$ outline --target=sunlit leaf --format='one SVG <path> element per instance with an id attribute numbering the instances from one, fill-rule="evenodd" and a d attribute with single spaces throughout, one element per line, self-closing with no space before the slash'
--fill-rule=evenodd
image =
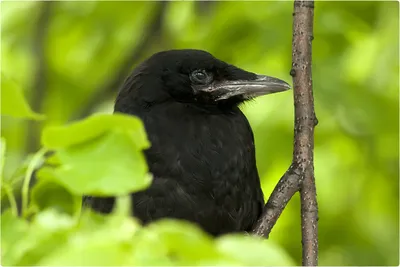
<path id="1" fill-rule="evenodd" d="M 32 110 L 26 101 L 22 92 L 20 88 L 10 79 L 2 73 L 1 76 L 1 115 L 8 115 L 16 117 L 33 119 L 37 120 L 44 119 L 44 116 L 33 111 Z"/>
<path id="2" fill-rule="evenodd" d="M 11 265 L 19 256 L 13 259 L 12 255 L 14 250 L 16 249 L 15 245 L 19 240 L 24 238 L 29 228 L 28 223 L 22 219 L 18 217 L 13 215 L 10 210 L 5 210 L 1 215 L 1 253 L 2 265 Z"/>
<path id="3" fill-rule="evenodd" d="M 85 265 L 98 266 L 108 266 L 133 265 L 132 256 L 135 245 L 141 245 L 134 243 L 134 234 L 140 229 L 138 223 L 131 218 L 127 217 L 113 216 L 99 220 L 99 216 L 93 213 L 86 213 L 86 214 L 74 235 L 70 235 L 68 241 L 57 249 L 54 253 L 50 253 L 47 257 L 41 260 L 40 265 L 44 266 L 48 265 L 79 266 Z"/>
<path id="4" fill-rule="evenodd" d="M 135 250 L 135 258 L 140 259 L 140 263 L 144 263 L 153 256 L 151 256 L 152 251 L 151 247 L 157 246 L 157 255 L 161 258 L 165 255 L 169 256 L 174 261 L 182 265 L 190 265 L 197 264 L 204 260 L 218 259 L 219 254 L 215 251 L 211 237 L 194 225 L 184 221 L 174 221 L 166 219 L 155 222 L 147 227 L 149 228 L 139 234 L 138 243 L 143 244 L 143 245 Z"/>
<path id="5" fill-rule="evenodd" d="M 61 148 L 79 144 L 99 136 L 108 131 L 123 131 L 127 132 L 138 149 L 142 149 L 146 148 L 150 145 L 145 132 L 142 122 L 137 117 L 121 114 L 95 114 L 83 120 L 63 126 L 51 126 L 44 129 L 42 136 L 42 144 L 49 148 Z"/>
<path id="6" fill-rule="evenodd" d="M 12 218 L 6 225 L 3 232 L 3 228 L 1 233 L 8 232 L 12 233 L 12 228 L 18 227 L 18 230 L 15 235 L 12 243 L 6 245 L 10 248 L 2 256 L 2 265 L 36 265 L 39 260 L 45 255 L 49 253 L 53 250 L 62 245 L 66 240 L 69 232 L 75 224 L 74 220 L 70 217 L 48 209 L 47 211 L 40 213 L 36 216 L 31 224 L 28 227 L 25 222 L 20 219 Z M 2 227 L 4 223 L 2 218 Z"/>
<path id="7" fill-rule="evenodd" d="M 151 183 L 151 177 L 148 173 L 148 168 L 144 157 L 141 151 L 139 151 L 132 139 L 128 135 L 123 132 L 111 132 L 102 135 L 88 142 L 72 146 L 58 151 L 57 156 L 62 165 L 54 168 L 46 167 L 38 171 L 38 175 L 46 175 L 49 179 L 53 179 L 73 193 L 79 195 L 96 195 L 100 196 L 113 195 L 121 195 L 143 189 Z"/>
<path id="8" fill-rule="evenodd" d="M 232 235 L 220 238 L 217 242 L 216 245 L 218 249 L 222 254 L 227 255 L 243 263 L 243 265 L 250 266 L 292 266 L 296 264 L 287 253 L 281 248 L 272 242 L 272 241 L 256 237 L 239 235 Z"/>

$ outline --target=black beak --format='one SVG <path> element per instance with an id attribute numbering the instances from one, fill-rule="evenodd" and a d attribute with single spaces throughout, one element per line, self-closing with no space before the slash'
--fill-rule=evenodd
<path id="1" fill-rule="evenodd" d="M 256 79 L 248 80 L 228 80 L 217 83 L 219 84 L 214 84 L 213 88 L 210 91 L 216 96 L 215 100 L 217 101 L 221 100 L 228 99 L 234 96 L 241 96 L 246 99 L 254 98 L 254 97 L 285 91 L 290 89 L 291 87 L 289 84 L 282 80 L 272 77 L 261 75 L 257 75 Z"/>

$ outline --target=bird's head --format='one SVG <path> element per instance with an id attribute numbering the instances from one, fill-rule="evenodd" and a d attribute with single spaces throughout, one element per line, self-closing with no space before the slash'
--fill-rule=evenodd
<path id="1" fill-rule="evenodd" d="M 140 101 L 145 105 L 150 106 L 170 101 L 193 104 L 208 107 L 233 107 L 245 101 L 259 96 L 288 90 L 290 88 L 289 84 L 277 78 L 261 75 L 246 71 L 237 67 L 224 62 L 216 58 L 207 52 L 199 50 L 173 50 L 160 52 L 153 55 L 136 68 L 131 75 L 126 81 L 116 101 L 115 110 L 124 112 L 127 107 L 129 101 L 137 102 Z"/>

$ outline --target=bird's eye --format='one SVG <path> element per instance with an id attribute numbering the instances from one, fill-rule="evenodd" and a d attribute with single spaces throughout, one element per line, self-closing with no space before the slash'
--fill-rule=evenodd
<path id="1" fill-rule="evenodd" d="M 198 84 L 206 84 L 212 80 L 211 74 L 210 76 L 205 70 L 197 70 L 193 72 L 192 72 L 190 76 L 191 81 Z"/>

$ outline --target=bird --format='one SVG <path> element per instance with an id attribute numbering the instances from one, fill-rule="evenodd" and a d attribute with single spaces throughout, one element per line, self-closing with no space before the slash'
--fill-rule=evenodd
<path id="1" fill-rule="evenodd" d="M 220 236 L 226 234 L 250 231 L 262 212 L 265 202 L 256 163 L 254 136 L 250 124 L 239 107 L 242 103 L 263 95 L 286 91 L 291 88 L 289 84 L 280 79 L 247 71 L 219 59 L 206 51 L 194 49 L 182 49 L 157 52 L 139 64 L 125 80 L 115 100 L 114 112 L 127 114 L 138 117 L 142 120 L 151 145 L 144 153 L 150 172 L 154 176 L 149 188 L 131 194 L 133 213 L 144 225 L 160 219 L 169 218 L 187 221 L 197 225 L 212 236 Z M 114 197 L 101 197 L 87 196 L 84 202 L 92 209 L 101 213 L 111 213 L 115 201 Z"/>

